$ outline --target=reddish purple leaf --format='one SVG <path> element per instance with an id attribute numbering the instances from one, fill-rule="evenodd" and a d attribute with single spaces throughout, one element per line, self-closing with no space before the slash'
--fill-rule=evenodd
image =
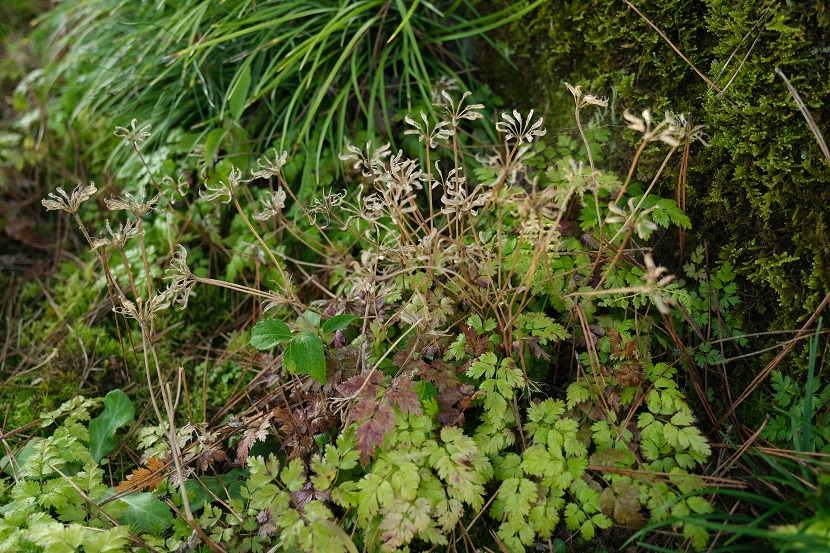
<path id="1" fill-rule="evenodd" d="M 400 379 L 395 379 L 385 393 L 384 398 L 390 405 L 397 406 L 402 413 L 407 414 L 421 415 L 422 412 L 420 400 L 417 394 L 414 390 L 415 382 L 408 378 L 402 378 Z"/>
<path id="2" fill-rule="evenodd" d="M 362 423 L 356 430 L 356 448 L 361 454 L 361 463 L 364 465 L 368 464 L 370 458 L 374 453 L 376 448 L 382 445 L 385 433 L 391 431 L 395 425 L 395 415 L 393 410 L 389 405 L 383 404 L 378 406 L 374 417 Z"/>

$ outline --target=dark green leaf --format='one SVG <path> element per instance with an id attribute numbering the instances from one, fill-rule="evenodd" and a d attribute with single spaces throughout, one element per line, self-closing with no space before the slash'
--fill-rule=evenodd
<path id="1" fill-rule="evenodd" d="M 221 144 L 228 131 L 227 129 L 219 128 L 208 133 L 205 142 L 205 162 L 210 166 L 212 166 L 214 160 L 218 153 Z"/>
<path id="2" fill-rule="evenodd" d="M 252 330 L 252 335 L 250 341 L 252 346 L 261 351 L 270 349 L 291 339 L 291 332 L 287 324 L 279 320 L 273 319 L 260 321 Z"/>
<path id="3" fill-rule="evenodd" d="M 196 511 L 202 508 L 204 504 L 216 501 L 215 496 L 224 501 L 231 499 L 241 499 L 240 490 L 245 480 L 249 475 L 249 470 L 237 468 L 218 477 L 204 476 L 199 479 L 188 479 L 185 484 L 190 502 L 191 510 Z"/>
<path id="4" fill-rule="evenodd" d="M 425 400 L 431 399 L 437 396 L 437 389 L 433 383 L 424 381 L 419 381 L 415 383 L 414 390 L 422 401 L 427 401 Z"/>
<path id="5" fill-rule="evenodd" d="M 310 375 L 322 384 L 326 382 L 326 369 L 324 348 L 320 338 L 315 334 L 309 331 L 304 331 L 291 341 L 284 355 L 285 369 L 292 373 Z"/>
<path id="6" fill-rule="evenodd" d="M 148 492 L 134 493 L 122 497 L 119 501 L 124 503 L 128 506 L 118 514 L 119 522 L 129 525 L 139 533 L 160 534 L 169 528 L 173 522 L 173 516 L 168 505 L 157 498 L 156 494 Z"/>
<path id="7" fill-rule="evenodd" d="M 311 328 L 320 328 L 321 316 L 320 314 L 310 310 L 307 310 L 298 318 L 297 323 L 304 324 Z"/>
<path id="8" fill-rule="evenodd" d="M 97 417 L 90 421 L 89 428 L 90 439 L 89 444 L 90 451 L 95 461 L 99 461 L 114 449 L 116 442 L 114 438 L 115 431 L 133 420 L 135 413 L 134 407 L 128 396 L 122 390 L 118 389 L 108 393 L 104 400 L 104 411 Z"/>
<path id="9" fill-rule="evenodd" d="M 322 326 L 322 331 L 324 334 L 345 328 L 359 317 L 351 314 L 340 314 L 342 315 L 337 315 L 325 321 Z"/>
<path id="10" fill-rule="evenodd" d="M 248 93 L 251 80 L 250 65 L 246 64 L 239 72 L 234 86 L 230 93 L 228 101 L 229 106 L 232 117 L 238 121 L 248 101 Z"/>

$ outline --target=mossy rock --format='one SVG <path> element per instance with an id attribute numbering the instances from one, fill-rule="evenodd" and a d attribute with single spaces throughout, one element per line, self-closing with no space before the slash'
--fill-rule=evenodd
<path id="1" fill-rule="evenodd" d="M 621 137 L 624 123 L 618 115 L 624 110 L 687 113 L 696 124 L 705 124 L 712 146 L 691 151 L 687 185 L 687 207 L 698 243 L 708 241 L 710 252 L 734 264 L 743 284 L 743 324 L 749 330 L 798 327 L 813 312 L 830 288 L 830 166 L 783 80 L 774 71 L 780 68 L 801 96 L 820 130 L 830 138 L 830 80 L 827 69 L 830 64 L 830 5 L 820 2 L 685 0 L 634 3 L 703 74 L 725 92 L 723 96 L 711 88 L 645 20 L 623 2 L 550 0 L 523 21 L 503 30 L 496 42 L 509 54 L 515 68 L 495 57 L 482 60 L 486 80 L 509 104 L 549 108 L 548 128 L 572 128 L 572 103 L 562 83 L 567 81 L 595 94 L 615 97 L 610 123 L 617 125 Z M 640 164 L 636 177 L 648 182 L 665 154 L 654 147 Z M 660 179 L 664 196 L 676 187 L 679 162 Z M 633 149 L 616 148 L 618 168 L 628 165 Z"/>

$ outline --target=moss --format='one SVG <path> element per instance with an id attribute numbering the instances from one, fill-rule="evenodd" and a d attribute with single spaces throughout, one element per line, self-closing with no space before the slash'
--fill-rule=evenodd
<path id="1" fill-rule="evenodd" d="M 826 232 L 830 214 L 830 167 L 782 80 L 774 72 L 775 66 L 782 69 L 806 103 L 820 130 L 830 129 L 830 80 L 825 69 L 830 65 L 829 14 L 825 2 L 763 2 L 712 0 L 633 2 L 670 39 L 697 68 L 726 90 L 725 98 L 712 90 L 641 17 L 622 3 L 550 0 L 525 20 L 502 32 L 498 43 L 511 45 L 511 57 L 526 78 L 516 79 L 515 70 L 496 58 L 487 59 L 485 79 L 510 102 L 550 106 L 549 126 L 572 126 L 570 100 L 563 102 L 563 81 L 579 84 L 593 93 L 610 95 L 614 88 L 619 99 L 611 118 L 621 136 L 618 114 L 622 109 L 685 112 L 697 123 L 706 123 L 712 146 L 692 151 L 687 182 L 688 209 L 698 241 L 708 240 L 710 249 L 734 264 L 742 281 L 745 299 L 742 317 L 746 329 L 793 328 L 811 314 L 830 287 L 830 240 Z M 637 174 L 643 180 L 652 175 L 660 154 L 645 155 Z M 677 168 L 668 171 L 661 184 L 663 194 L 677 186 Z M 528 81 L 537 94 L 528 96 Z"/>

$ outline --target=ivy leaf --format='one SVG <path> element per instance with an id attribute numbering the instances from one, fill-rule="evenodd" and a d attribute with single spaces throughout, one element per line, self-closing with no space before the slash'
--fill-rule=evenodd
<path id="1" fill-rule="evenodd" d="M 104 400 L 104 411 L 89 423 L 89 447 L 94 460 L 98 462 L 115 448 L 116 443 L 114 436 L 117 429 L 132 421 L 135 414 L 134 406 L 128 396 L 122 390 L 118 389 L 108 393 Z"/>
<path id="2" fill-rule="evenodd" d="M 215 501 L 217 497 L 221 499 L 242 499 L 241 492 L 245 479 L 249 473 L 246 469 L 236 468 L 225 474 L 221 474 L 217 477 L 211 476 L 201 476 L 199 480 L 189 479 L 185 483 L 192 510 L 196 511 L 205 505 Z"/>
<path id="3" fill-rule="evenodd" d="M 343 329 L 350 325 L 354 321 L 358 319 L 358 317 L 352 314 L 341 314 L 330 318 L 323 323 L 321 329 L 324 334 Z"/>
<path id="4" fill-rule="evenodd" d="M 291 340 L 284 354 L 284 362 L 286 370 L 291 373 L 310 375 L 322 384 L 326 383 L 326 371 L 325 354 L 322 342 L 316 334 L 306 330 Z"/>
<path id="5" fill-rule="evenodd" d="M 292 337 L 291 332 L 287 324 L 279 320 L 271 319 L 273 320 L 263 320 L 256 324 L 252 330 L 252 334 L 250 342 L 253 347 L 261 351 L 267 350 L 271 349 L 277 345 L 289 341 Z"/>

